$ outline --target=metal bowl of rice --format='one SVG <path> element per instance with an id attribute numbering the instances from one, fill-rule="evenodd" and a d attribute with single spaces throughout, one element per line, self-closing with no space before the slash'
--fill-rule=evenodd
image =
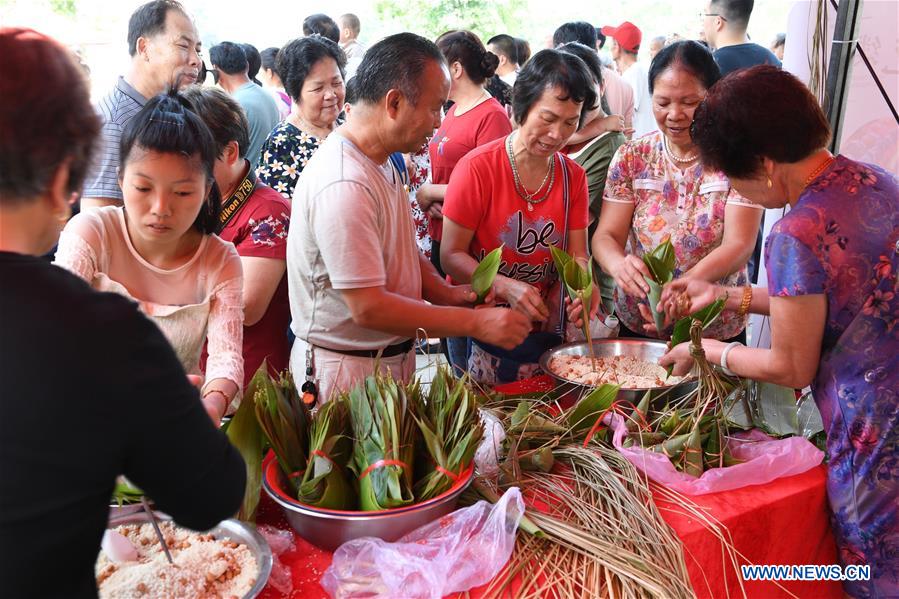
<path id="1" fill-rule="evenodd" d="M 617 396 L 618 400 L 637 404 L 648 390 L 653 392 L 653 405 L 663 404 L 667 401 L 682 397 L 694 389 L 697 384 L 695 380 L 675 378 L 673 383 L 667 383 L 664 371 L 658 364 L 659 359 L 668 351 L 666 342 L 658 340 L 616 338 L 614 339 L 599 339 L 592 342 L 594 355 L 597 359 L 597 369 L 601 369 L 610 358 L 621 357 L 632 358 L 628 362 L 635 364 L 644 363 L 643 368 L 647 371 L 633 374 L 646 374 L 646 382 L 636 384 L 625 381 Z M 555 381 L 557 393 L 562 400 L 576 400 L 596 389 L 594 385 L 578 381 L 560 374 L 560 365 L 566 362 L 567 358 L 583 359 L 592 357 L 587 342 L 575 342 L 561 345 L 549 350 L 542 355 L 539 362 L 541 369 Z M 608 380 L 602 382 L 618 383 L 618 381 Z M 636 376 L 631 380 L 639 380 Z"/>
<path id="2" fill-rule="evenodd" d="M 235 519 L 224 520 L 205 533 L 196 532 L 174 524 L 168 515 L 157 511 L 153 512 L 161 526 L 172 524 L 179 533 L 192 536 L 210 535 L 217 541 L 228 541 L 245 546 L 251 555 L 256 568 L 254 580 L 248 582 L 249 590 L 242 595 L 242 599 L 253 599 L 259 595 L 267 583 L 273 567 L 273 556 L 270 548 L 264 537 L 251 526 Z M 121 527 L 138 527 L 149 523 L 146 513 L 141 512 L 110 517 L 107 527 L 112 530 Z M 108 562 L 102 551 L 97 562 L 99 583 L 100 565 Z M 172 553 L 175 565 L 179 565 L 179 549 L 174 547 Z M 180 567 L 191 567 L 185 554 Z M 156 549 L 157 543 L 154 536 L 149 544 Z M 140 562 L 119 562 L 119 564 L 136 564 L 140 566 Z M 100 586 L 100 598 L 104 596 L 104 588 Z M 139 551 L 143 550 L 135 544 Z M 214 556 L 210 556 L 210 563 Z"/>

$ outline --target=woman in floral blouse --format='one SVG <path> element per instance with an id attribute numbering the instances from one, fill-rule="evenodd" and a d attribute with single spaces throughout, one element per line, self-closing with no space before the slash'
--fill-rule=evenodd
<path id="1" fill-rule="evenodd" d="M 703 165 L 692 140 L 690 131 L 694 110 L 721 75 L 710 53 L 695 41 L 673 43 L 658 53 L 650 68 L 649 83 L 658 130 L 622 145 L 612 161 L 606 182 L 602 210 L 597 230 L 592 242 L 593 255 L 604 271 L 612 275 L 617 286 L 614 302 L 624 335 L 667 337 L 668 331 L 655 332 L 646 299 L 649 288 L 643 277 L 650 274 L 641 257 L 668 239 L 673 244 L 676 257 L 675 278 L 698 279 L 720 283 L 735 288 L 748 282 L 746 265 L 753 249 L 763 210 L 747 201 L 734 191 L 724 174 Z M 746 310 L 724 312 L 706 332 L 708 336 L 720 339 L 742 336 L 747 320 Z"/>
<path id="2" fill-rule="evenodd" d="M 310 36 L 291 41 L 278 52 L 276 66 L 287 92 L 293 101 L 291 114 L 276 126 L 263 144 L 260 163 L 256 171 L 258 179 L 290 200 L 299 175 L 322 142 L 340 123 L 338 118 L 343 109 L 345 95 L 344 72 L 346 56 L 336 43 L 320 36 Z"/>
<path id="3" fill-rule="evenodd" d="M 834 531 L 843 565 L 870 565 L 870 580 L 844 582 L 844 591 L 853 598 L 899 597 L 899 181 L 879 167 L 831 155 L 826 148 L 830 133 L 826 118 L 806 85 L 790 74 L 768 65 L 735 72 L 716 85 L 696 114 L 694 134 L 703 159 L 721 168 L 741 193 L 767 208 L 792 207 L 774 226 L 764 247 L 769 287 L 751 294 L 751 311 L 770 315 L 771 349 L 757 349 L 705 339 L 703 345 L 707 358 L 742 376 L 797 388 L 810 385 L 826 429 L 828 461 L 827 488 Z M 701 281 L 675 281 L 664 291 L 661 304 L 674 318 L 684 297 L 689 298 L 688 310 L 702 308 L 725 290 Z M 680 344 L 661 360 L 675 365 L 675 375 L 692 365 L 687 344 Z"/>

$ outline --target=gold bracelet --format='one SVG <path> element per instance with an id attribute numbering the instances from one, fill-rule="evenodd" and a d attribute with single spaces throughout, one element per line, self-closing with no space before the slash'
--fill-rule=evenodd
<path id="1" fill-rule="evenodd" d="M 742 317 L 746 315 L 749 311 L 751 303 L 753 292 L 752 286 L 750 284 L 744 288 L 742 300 L 738 312 L 738 316 Z"/>
<path id="2" fill-rule="evenodd" d="M 201 398 L 204 399 L 213 393 L 220 393 L 224 397 L 226 404 L 230 401 L 227 393 L 223 390 L 216 388 L 212 387 L 205 390 L 202 394 Z"/>

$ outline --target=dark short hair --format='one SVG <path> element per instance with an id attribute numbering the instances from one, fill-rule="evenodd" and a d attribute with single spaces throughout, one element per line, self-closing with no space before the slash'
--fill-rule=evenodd
<path id="1" fill-rule="evenodd" d="M 518 65 L 523 65 L 530 59 L 531 55 L 531 49 L 528 41 L 522 38 L 515 38 L 516 46 L 517 49 Z"/>
<path id="2" fill-rule="evenodd" d="M 336 62 L 342 77 L 345 77 L 346 55 L 337 43 L 318 34 L 289 41 L 278 53 L 276 60 L 276 71 L 280 76 L 286 92 L 295 101 L 299 101 L 303 85 L 311 70 L 319 61 L 330 57 Z"/>
<path id="3" fill-rule="evenodd" d="M 593 77 L 582 60 L 574 55 L 554 49 L 545 49 L 537 53 L 520 71 L 513 88 L 512 108 L 514 117 L 519 124 L 524 123 L 532 107 L 547 89 L 558 88 L 566 95 L 561 100 L 571 100 L 577 103 L 583 103 L 577 128 L 582 126 L 587 113 L 595 108 L 598 100 Z"/>
<path id="4" fill-rule="evenodd" d="M 232 75 L 245 73 L 248 69 L 248 62 L 246 54 L 244 50 L 239 44 L 227 41 L 225 41 L 211 47 L 209 51 L 210 59 L 212 65 L 227 74 Z"/>
<path id="5" fill-rule="evenodd" d="M 488 40 L 487 45 L 491 45 L 511 62 L 515 64 L 519 64 L 518 51 L 518 46 L 515 39 L 511 36 L 506 34 L 498 34 Z"/>
<path id="6" fill-rule="evenodd" d="M 215 144 L 216 157 L 221 158 L 227 144 L 234 141 L 238 144 L 240 157 L 244 158 L 249 145 L 249 124 L 244 111 L 238 102 L 221 89 L 213 87 L 204 87 L 197 85 L 192 85 L 185 89 L 182 93 L 192 106 L 195 113 L 200 116 L 209 129 Z"/>
<path id="7" fill-rule="evenodd" d="M 667 69 L 675 64 L 683 68 L 696 77 L 706 90 L 710 89 L 721 77 L 720 70 L 711 53 L 708 49 L 697 42 L 692 40 L 682 40 L 666 46 L 659 51 L 651 62 L 648 77 L 649 92 L 653 93 L 656 79 Z"/>
<path id="8" fill-rule="evenodd" d="M 176 154 L 199 160 L 210 185 L 211 189 L 193 224 L 194 228 L 204 234 L 216 233 L 220 230 L 219 217 L 221 206 L 221 196 L 213 175 L 216 156 L 214 139 L 208 127 L 194 111 L 189 101 L 174 88 L 150 99 L 145 105 L 125 127 L 120 142 L 120 177 L 129 161 L 132 152 L 135 148 L 167 154 Z"/>
<path id="9" fill-rule="evenodd" d="M 344 26 L 350 29 L 357 35 L 361 32 L 361 25 L 360 20 L 358 16 L 352 13 L 345 13 L 338 18 Z"/>
<path id="10" fill-rule="evenodd" d="M 319 35 L 329 39 L 336 43 L 339 43 L 340 35 L 340 30 L 336 22 L 327 15 L 320 13 L 307 16 L 303 22 L 302 29 L 304 36 Z"/>
<path id="11" fill-rule="evenodd" d="M 3 108 L 0 112 L 0 205 L 6 206 L 32 200 L 46 191 L 59 167 L 68 159 L 69 177 L 66 188 L 71 193 L 81 189 L 101 127 L 101 121 L 91 104 L 89 88 L 84 72 L 71 52 L 53 39 L 29 29 L 17 28 L 0 28 L 0 95 L 3 99 Z"/>
<path id="12" fill-rule="evenodd" d="M 595 50 L 584 45 L 578 42 L 569 42 L 557 48 L 559 50 L 576 56 L 582 60 L 598 85 L 604 86 L 602 71 L 602 65 Z"/>
<path id="13" fill-rule="evenodd" d="M 276 72 L 276 61 L 279 50 L 279 48 L 273 47 L 264 49 L 260 52 L 261 68 Z"/>
<path id="14" fill-rule="evenodd" d="M 730 24 L 740 29 L 745 29 L 748 25 L 754 5 L 754 0 L 711 0 L 710 5 L 713 11 L 719 12 L 726 20 Z"/>
<path id="15" fill-rule="evenodd" d="M 596 26 L 595 30 L 597 42 L 600 49 L 604 48 L 606 42 L 607 36 L 601 32 L 601 28 L 597 27 Z"/>
<path id="16" fill-rule="evenodd" d="M 345 83 L 345 96 L 344 100 L 345 104 L 353 105 L 357 103 L 358 97 L 358 89 L 356 77 L 352 77 Z"/>
<path id="17" fill-rule="evenodd" d="M 449 31 L 441 35 L 436 42 L 446 61 L 450 65 L 458 61 L 471 81 L 476 84 L 481 84 L 487 79 L 493 76 L 499 63 L 498 57 L 486 49 L 481 41 L 474 33 L 464 30 L 458 31 Z"/>
<path id="18" fill-rule="evenodd" d="M 247 60 L 248 66 L 248 70 L 247 74 L 249 78 L 258 84 L 256 77 L 258 74 L 261 67 L 261 57 L 259 51 L 253 45 L 246 43 L 241 43 L 240 46 L 244 50 Z"/>
<path id="19" fill-rule="evenodd" d="M 597 40 L 595 27 L 589 23 L 582 21 L 565 23 L 555 30 L 553 37 L 553 43 L 555 47 L 570 42 L 578 42 L 591 48 L 595 49 Z"/>
<path id="20" fill-rule="evenodd" d="M 785 46 L 786 33 L 780 33 L 776 34 L 773 46 L 775 48 Z"/>
<path id="21" fill-rule="evenodd" d="M 132 14 L 129 20 L 127 39 L 130 56 L 135 56 L 137 49 L 137 42 L 140 37 L 151 37 L 165 31 L 166 19 L 169 11 L 175 10 L 185 15 L 187 14 L 182 4 L 176 0 L 154 0 L 137 8 Z"/>
<path id="22" fill-rule="evenodd" d="M 782 163 L 795 163 L 827 145 L 830 135 L 829 123 L 817 101 L 804 83 L 788 72 L 770 65 L 761 65 L 735 71 L 717 83 L 696 110 L 691 130 L 692 139 L 699 149 L 704 164 L 721 171 L 728 177 L 749 178 L 761 172 L 764 157 Z"/>
<path id="23" fill-rule="evenodd" d="M 438 47 L 431 41 L 418 35 L 406 32 L 389 36 L 370 47 L 365 54 L 356 72 L 357 100 L 370 104 L 375 104 L 384 98 L 391 89 L 397 89 L 415 106 L 418 102 L 422 89 L 422 77 L 428 63 L 434 61 L 445 65 L 444 58 Z"/>

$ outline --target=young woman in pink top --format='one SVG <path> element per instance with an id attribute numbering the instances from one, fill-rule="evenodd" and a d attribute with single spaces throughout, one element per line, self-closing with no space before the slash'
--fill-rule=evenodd
<path id="1" fill-rule="evenodd" d="M 242 282 L 241 262 L 233 245 L 217 238 L 221 198 L 212 173 L 216 158 L 211 132 L 182 96 L 174 91 L 152 98 L 123 132 L 120 149 L 122 167 L 118 178 L 124 194 L 124 207 L 107 207 L 85 211 L 73 218 L 62 232 L 55 263 L 82 277 L 97 290 L 116 292 L 135 301 L 165 334 L 187 372 L 200 375 L 199 360 L 204 341 L 208 341 L 209 354 L 202 391 L 203 404 L 212 419 L 218 422 L 235 399 L 243 379 L 242 339 L 243 331 Z"/>

